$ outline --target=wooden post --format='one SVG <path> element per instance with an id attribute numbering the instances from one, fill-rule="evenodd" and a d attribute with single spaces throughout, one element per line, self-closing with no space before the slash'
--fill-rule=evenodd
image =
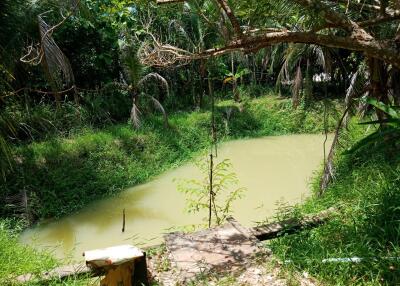
<path id="1" fill-rule="evenodd" d="M 119 246 L 111 247 L 103 249 L 99 249 L 83 252 L 86 260 L 86 264 L 93 269 L 99 269 L 105 272 L 105 277 L 100 282 L 100 286 L 137 286 L 148 285 L 146 258 L 145 253 L 140 249 L 130 245 L 123 245 Z"/>
<path id="2" fill-rule="evenodd" d="M 123 210 L 123 219 L 122 228 L 122 232 L 126 231 L 125 230 L 125 207 Z"/>

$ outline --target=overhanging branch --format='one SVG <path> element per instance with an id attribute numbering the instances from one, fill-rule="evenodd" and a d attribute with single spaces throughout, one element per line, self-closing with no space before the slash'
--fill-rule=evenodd
<path id="1" fill-rule="evenodd" d="M 164 66 L 179 63 L 183 61 L 187 62 L 198 59 L 220 56 L 235 51 L 241 51 L 247 53 L 253 52 L 268 46 L 281 43 L 295 43 L 314 44 L 334 48 L 339 48 L 362 52 L 369 57 L 377 58 L 394 65 L 400 68 L 400 55 L 389 45 L 383 42 L 374 40 L 350 37 L 343 37 L 331 35 L 318 34 L 313 32 L 300 32 L 282 31 L 280 32 L 265 33 L 257 36 L 250 36 L 244 39 L 238 39 L 223 47 L 209 49 L 199 53 L 193 53 L 168 45 L 156 44 L 148 48 L 148 58 L 145 54 L 141 54 L 141 61 L 149 65 Z M 164 64 L 159 62 L 156 64 L 151 63 L 158 55 L 169 59 L 168 63 Z"/>
<path id="2" fill-rule="evenodd" d="M 183 2 L 186 0 L 157 0 L 156 3 L 159 4 L 167 4 L 176 3 Z"/>

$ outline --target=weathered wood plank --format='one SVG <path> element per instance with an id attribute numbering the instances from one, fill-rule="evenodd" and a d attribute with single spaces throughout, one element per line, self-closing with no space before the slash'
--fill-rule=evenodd
<path id="1" fill-rule="evenodd" d="M 275 238 L 280 236 L 284 234 L 289 234 L 297 232 L 303 229 L 311 228 L 316 227 L 324 223 L 330 219 L 332 215 L 336 212 L 336 208 L 330 208 L 315 215 L 310 215 L 299 219 L 297 218 L 292 218 L 285 220 L 255 227 L 250 229 L 254 236 L 261 240 L 266 240 Z"/>
<path id="2" fill-rule="evenodd" d="M 21 275 L 15 278 L 15 281 L 19 283 L 24 283 L 34 281 L 36 280 L 45 281 L 56 279 L 60 279 L 61 280 L 69 277 L 76 276 L 83 276 L 85 275 L 95 277 L 93 276 L 98 276 L 102 273 L 95 272 L 90 268 L 85 265 L 86 264 L 80 263 L 82 264 L 77 264 L 62 266 L 56 268 L 48 272 L 44 272 L 39 275 L 29 273 L 27 274 Z"/>

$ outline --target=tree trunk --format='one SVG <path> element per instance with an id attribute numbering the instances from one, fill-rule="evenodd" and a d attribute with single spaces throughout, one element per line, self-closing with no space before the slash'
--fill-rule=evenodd
<path id="1" fill-rule="evenodd" d="M 370 74 L 370 81 L 371 91 L 370 93 L 372 97 L 386 104 L 389 103 L 387 83 L 388 83 L 388 75 L 385 63 L 382 61 L 375 58 L 369 58 L 368 63 Z M 386 114 L 382 111 L 377 109 L 376 112 L 379 121 L 386 119 Z"/>
<path id="2" fill-rule="evenodd" d="M 395 105 L 400 106 L 400 70 L 397 68 L 393 68 L 392 70 L 391 79 L 392 83 L 392 87 L 394 103 Z"/>
<path id="3" fill-rule="evenodd" d="M 201 59 L 200 62 L 200 92 L 198 96 L 197 109 L 201 109 L 203 101 L 204 94 L 206 94 L 206 87 L 204 83 L 205 78 L 207 73 L 207 60 L 205 59 Z"/>

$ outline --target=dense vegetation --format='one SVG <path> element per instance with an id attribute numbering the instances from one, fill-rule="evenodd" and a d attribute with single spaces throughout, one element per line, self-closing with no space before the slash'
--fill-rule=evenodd
<path id="1" fill-rule="evenodd" d="M 1 184 L 8 198 L 19 194 L 21 189 L 25 190 L 30 201 L 27 208 L 6 202 L 0 209 L 3 216 L 19 213 L 33 220 L 56 217 L 78 210 L 94 199 L 111 195 L 126 187 L 141 183 L 158 174 L 189 159 L 195 154 L 209 146 L 210 112 L 205 110 L 192 112 L 182 111 L 170 114 L 169 119 L 170 128 L 164 129 L 160 116 L 150 116 L 144 120 L 141 130 L 133 130 L 130 125 L 120 123 L 101 128 L 83 127 L 65 136 L 53 136 L 41 142 L 34 142 L 18 146 L 13 153 L 20 160 L 13 168 L 13 175 Z M 247 98 L 241 105 L 244 111 L 240 112 L 238 105 L 231 101 L 221 101 L 217 106 L 218 136 L 220 140 L 292 133 L 312 133 L 324 131 L 322 105 L 318 104 L 311 108 L 292 111 L 290 101 L 270 95 L 256 99 Z M 339 106 L 330 113 L 327 130 L 332 130 L 339 116 Z"/>
<path id="2" fill-rule="evenodd" d="M 342 147 L 342 154 L 337 158 L 336 180 L 331 184 L 323 197 L 312 197 L 305 204 L 280 215 L 297 216 L 306 213 L 314 213 L 333 206 L 338 209 L 337 215 L 330 221 L 321 227 L 291 236 L 287 236 L 272 241 L 270 246 L 282 261 L 287 261 L 287 270 L 302 269 L 330 285 L 398 285 L 400 272 L 398 259 L 400 252 L 399 244 L 400 232 L 398 219 L 399 215 L 400 183 L 400 163 L 399 158 L 392 150 L 388 151 L 384 149 L 374 148 L 366 152 L 349 153 L 352 144 L 364 135 L 363 129 L 353 127 L 346 135 L 347 139 Z M 314 191 L 318 193 L 319 185 L 318 176 L 315 180 Z"/>
<path id="3" fill-rule="evenodd" d="M 393 285 L 399 282 L 399 180 L 400 105 L 399 1 L 337 1 L 325 0 L 233 1 L 220 0 L 160 1 L 173 3 L 163 5 L 141 0 L 44 0 L 38 1 L 2 0 L 0 5 L 0 187 L 0 284 L 11 276 L 28 272 L 36 273 L 59 264 L 49 255 L 18 244 L 18 232 L 28 225 L 49 218 L 56 218 L 77 211 L 95 199 L 113 195 L 125 187 L 140 183 L 191 158 L 210 145 L 215 129 L 219 141 L 248 137 L 294 133 L 311 133 L 336 130 L 336 136 L 324 167 L 313 183 L 314 195 L 304 204 L 280 215 L 298 215 L 336 206 L 339 215 L 322 227 L 277 239 L 270 245 L 287 270 L 306 271 L 327 284 L 380 284 Z M 345 261 L 324 262 L 324 258 L 362 258 L 358 263 Z M 85 284 L 85 280 L 67 282 Z"/>

